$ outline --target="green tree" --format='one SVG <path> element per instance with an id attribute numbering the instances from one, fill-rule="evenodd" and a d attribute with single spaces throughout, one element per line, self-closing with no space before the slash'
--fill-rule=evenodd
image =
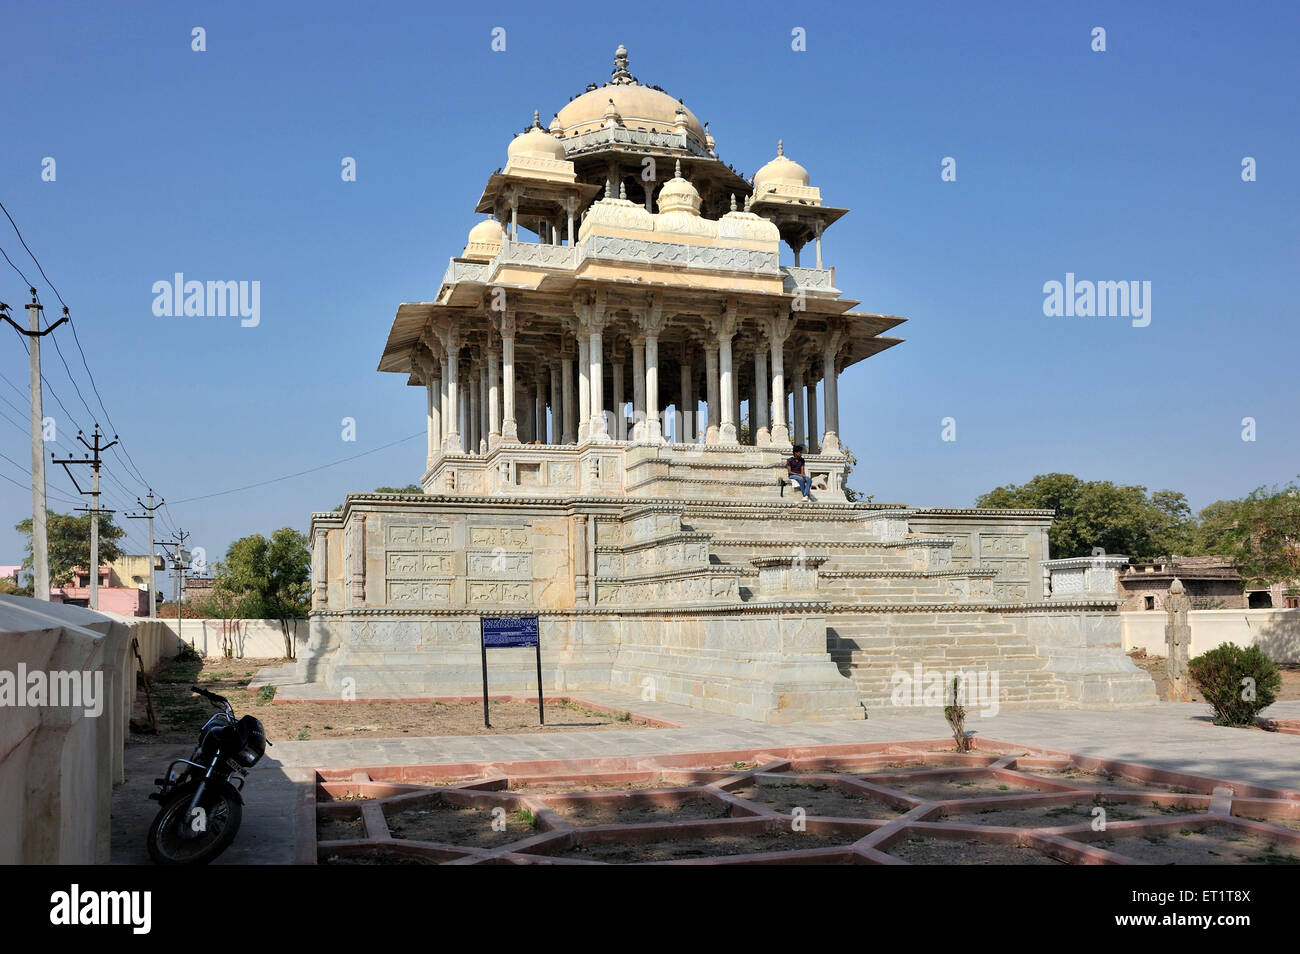
<path id="1" fill-rule="evenodd" d="M 218 575 L 221 585 L 237 596 L 242 613 L 253 618 L 275 619 L 280 623 L 287 658 L 296 658 L 292 621 L 306 617 L 309 608 L 311 556 L 306 535 L 287 526 L 274 532 L 269 540 L 259 533 L 245 537 L 230 544 Z"/>
<path id="2" fill-rule="evenodd" d="M 1117 485 L 1110 481 L 1084 481 L 1074 475 L 1053 473 L 1036 476 L 1026 484 L 999 487 L 977 498 L 977 507 L 1047 509 L 1055 511 L 1055 519 L 1048 533 L 1052 555 L 1059 558 L 1090 555 L 1094 547 L 1102 547 L 1107 552 L 1143 559 L 1186 550 L 1191 545 L 1193 525 L 1188 504 L 1181 493 L 1165 490 L 1148 495 L 1145 486 Z"/>
<path id="3" fill-rule="evenodd" d="M 1236 500 L 1220 500 L 1206 506 L 1198 512 L 1193 539 L 1192 549 L 1196 555 L 1226 555 L 1229 548 L 1228 535 L 1237 524 L 1237 512 L 1242 502 Z"/>
<path id="4" fill-rule="evenodd" d="M 47 528 L 48 556 L 51 585 L 61 586 L 70 582 L 75 568 L 90 568 L 90 551 L 91 515 L 74 516 L 47 511 Z M 118 558 L 122 552 L 117 542 L 125 535 L 125 531 L 115 523 L 110 513 L 99 517 L 99 559 L 102 566 Z M 24 568 L 31 569 L 33 565 L 33 520 L 28 518 L 15 525 L 15 529 L 26 536 Z"/>
<path id="5" fill-rule="evenodd" d="M 1269 584 L 1300 579 L 1300 486 L 1293 482 L 1283 487 L 1258 488 L 1236 504 L 1231 525 L 1224 530 L 1220 539 L 1226 554 L 1245 580 Z"/>

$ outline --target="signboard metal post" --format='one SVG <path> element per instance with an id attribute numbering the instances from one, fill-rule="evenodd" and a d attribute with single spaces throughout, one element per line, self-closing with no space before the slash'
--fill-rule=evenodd
<path id="1" fill-rule="evenodd" d="M 532 647 L 536 649 L 536 666 L 538 686 L 539 723 L 544 726 L 544 705 L 538 616 L 521 617 L 480 617 L 480 633 L 482 664 L 484 719 L 485 727 L 491 728 L 489 718 L 489 700 L 487 670 L 487 648 Z"/>

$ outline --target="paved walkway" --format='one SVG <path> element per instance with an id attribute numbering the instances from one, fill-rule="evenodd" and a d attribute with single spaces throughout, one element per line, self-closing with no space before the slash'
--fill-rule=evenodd
<path id="1" fill-rule="evenodd" d="M 311 769 L 356 766 L 648 755 L 767 747 L 942 738 L 950 733 L 940 710 L 832 724 L 767 725 L 663 703 L 648 703 L 613 691 L 575 692 L 575 697 L 683 724 L 677 729 L 607 729 L 541 734 L 382 739 L 336 739 L 278 742 L 248 777 L 243 829 L 219 863 L 287 864 L 292 862 L 298 785 L 309 783 Z M 989 719 L 972 714 L 966 727 L 985 737 L 1278 787 L 1300 790 L 1300 736 L 1213 726 L 1204 704 L 1163 703 L 1154 707 L 1116 711 L 1042 710 L 1003 712 Z M 143 841 L 157 804 L 146 799 L 153 779 L 169 758 L 186 753 L 188 747 L 133 744 L 126 751 L 127 782 L 113 793 L 112 860 L 116 863 L 148 863 Z M 1278 718 L 1300 718 L 1300 701 L 1272 705 L 1266 714 Z"/>

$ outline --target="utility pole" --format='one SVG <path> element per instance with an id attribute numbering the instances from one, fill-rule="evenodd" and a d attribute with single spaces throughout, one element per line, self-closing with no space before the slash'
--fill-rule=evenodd
<path id="1" fill-rule="evenodd" d="M 170 541 L 157 541 L 158 545 L 162 546 L 173 562 L 174 582 L 173 590 L 176 602 L 177 622 L 177 638 L 181 640 L 181 605 L 183 597 L 183 575 L 190 554 L 184 548 L 184 542 L 191 535 L 179 527 L 173 534 L 174 539 Z M 169 547 L 176 548 L 173 552 Z"/>
<path id="2" fill-rule="evenodd" d="M 82 444 L 93 452 L 93 456 L 86 455 L 81 459 L 70 458 L 52 461 L 63 466 L 80 494 L 84 495 L 88 493 L 92 498 L 92 508 L 75 508 L 91 514 L 91 545 L 89 587 L 89 609 L 98 610 L 99 528 L 99 514 L 104 513 L 114 513 L 113 509 L 100 511 L 99 504 L 99 480 L 102 461 L 101 453 L 118 443 L 117 436 L 107 445 L 100 445 L 101 434 L 96 423 L 93 435 L 93 445 L 85 441 L 82 433 L 78 431 L 77 438 Z M 92 488 L 89 492 L 83 491 L 68 468 L 68 464 L 90 464 L 92 468 Z"/>
<path id="3" fill-rule="evenodd" d="M 24 330 L 5 313 L 9 307 L 0 301 L 0 316 L 29 340 L 30 392 L 30 409 L 33 517 L 32 549 L 33 557 L 33 598 L 50 601 L 45 470 L 43 430 L 42 384 L 40 358 L 40 339 L 68 320 L 66 307 L 60 320 L 43 332 L 39 327 L 41 306 L 36 300 L 36 289 L 30 288 L 32 299 L 28 306 L 29 328 Z"/>
<path id="4" fill-rule="evenodd" d="M 160 508 L 165 504 L 165 500 L 161 499 L 155 505 L 152 490 L 148 489 L 148 506 L 137 498 L 137 504 L 147 513 L 143 514 L 127 514 L 127 519 L 147 519 L 148 523 L 149 555 L 148 585 L 149 603 L 149 618 L 157 618 L 154 579 L 155 542 L 154 537 L 154 511 Z"/>

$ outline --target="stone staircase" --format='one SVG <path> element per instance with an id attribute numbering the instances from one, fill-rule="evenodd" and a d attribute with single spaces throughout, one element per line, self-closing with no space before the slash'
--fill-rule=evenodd
<path id="1" fill-rule="evenodd" d="M 993 612 L 962 612 L 875 614 L 839 613 L 828 619 L 828 642 L 833 660 L 858 689 L 862 704 L 869 712 L 906 713 L 921 705 L 934 707 L 934 687 L 942 686 L 942 695 L 950 694 L 950 678 L 959 675 L 980 689 L 978 702 L 966 702 L 967 708 L 985 707 L 995 700 L 998 707 L 1008 709 L 1067 704 L 1067 685 L 1049 668 L 1049 661 L 1012 622 Z"/>
<path id="2" fill-rule="evenodd" d="M 882 714 L 914 712 L 917 704 L 938 705 L 943 683 L 960 674 L 979 694 L 966 708 L 1017 708 L 1152 704 L 1156 701 L 1153 686 L 1112 641 L 1036 629 L 1029 613 L 999 611 L 994 595 L 995 568 L 953 564 L 951 538 L 909 532 L 907 510 L 839 513 L 836 521 L 818 520 L 822 507 L 804 513 L 779 511 L 766 521 L 757 515 L 691 513 L 683 519 L 682 528 L 710 533 L 710 562 L 740 568 L 739 598 L 753 598 L 758 576 L 750 561 L 763 556 L 808 554 L 828 557 L 818 570 L 818 597 L 832 603 L 827 619 L 828 649 L 841 672 L 852 680 L 867 711 Z M 1108 614 L 1080 619 L 1081 630 L 1092 631 Z M 1044 604 L 1044 613 L 1061 612 Z"/>

